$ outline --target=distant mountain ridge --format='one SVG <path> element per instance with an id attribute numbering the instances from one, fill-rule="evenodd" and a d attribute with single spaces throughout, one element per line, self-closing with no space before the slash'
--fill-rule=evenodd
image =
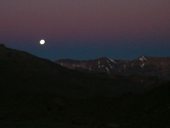
<path id="1" fill-rule="evenodd" d="M 145 56 L 141 56 L 136 59 L 132 60 L 123 60 L 113 59 L 105 57 L 99 58 L 92 60 L 81 60 L 61 59 L 56 61 L 56 63 L 61 65 L 70 69 L 78 70 L 82 70 L 86 71 L 104 73 L 111 74 L 130 75 L 140 75 L 157 76 L 166 78 L 170 77 L 170 57 L 153 57 Z"/>

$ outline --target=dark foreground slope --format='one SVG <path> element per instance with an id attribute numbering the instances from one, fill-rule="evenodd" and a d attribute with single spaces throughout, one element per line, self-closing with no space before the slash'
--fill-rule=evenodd
<path id="1" fill-rule="evenodd" d="M 162 128 L 169 127 L 169 111 L 170 103 L 168 99 L 169 97 L 169 83 L 153 77 L 151 78 L 140 76 L 127 77 L 115 76 L 114 78 L 110 78 L 101 74 L 97 74 L 83 73 L 66 69 L 50 61 L 36 57 L 27 53 L 7 48 L 3 46 L 0 46 L 0 128 L 53 128 L 59 127 L 62 128 L 118 128 L 130 127 L 128 128 L 158 127 Z"/>

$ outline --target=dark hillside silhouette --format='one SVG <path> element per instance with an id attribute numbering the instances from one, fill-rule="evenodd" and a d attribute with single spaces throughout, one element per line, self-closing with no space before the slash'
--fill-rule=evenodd
<path id="1" fill-rule="evenodd" d="M 170 82 L 153 76 L 135 75 L 124 76 L 119 74 L 112 74 L 112 76 L 101 73 L 94 73 L 74 70 L 65 68 L 51 61 L 37 57 L 28 53 L 8 48 L 3 45 L 0 45 L 0 128 L 11 128 L 15 127 L 30 128 L 34 127 L 39 128 L 54 128 L 58 127 L 63 128 L 68 128 L 72 127 L 79 128 L 125 128 L 149 128 L 151 127 L 166 128 L 170 126 L 169 122 L 170 108 L 169 96 L 170 87 L 169 89 Z"/>

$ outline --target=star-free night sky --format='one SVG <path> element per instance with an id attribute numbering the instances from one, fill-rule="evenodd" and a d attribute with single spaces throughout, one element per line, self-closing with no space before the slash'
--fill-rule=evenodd
<path id="1" fill-rule="evenodd" d="M 66 58 L 83 59 L 89 59 L 104 56 L 115 58 L 134 58 L 141 55 L 158 56 L 170 56 L 170 0 L 0 0 L 0 42 L 10 47 L 23 50 L 42 57 L 52 59 Z M 45 39 L 47 43 L 41 47 L 38 43 L 40 39 Z"/>

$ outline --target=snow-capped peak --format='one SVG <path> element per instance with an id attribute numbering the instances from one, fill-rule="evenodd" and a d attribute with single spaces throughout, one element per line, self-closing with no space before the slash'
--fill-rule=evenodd
<path id="1" fill-rule="evenodd" d="M 145 56 L 141 56 L 139 59 L 139 61 L 143 61 L 141 62 L 146 61 L 147 61 L 147 58 Z"/>

